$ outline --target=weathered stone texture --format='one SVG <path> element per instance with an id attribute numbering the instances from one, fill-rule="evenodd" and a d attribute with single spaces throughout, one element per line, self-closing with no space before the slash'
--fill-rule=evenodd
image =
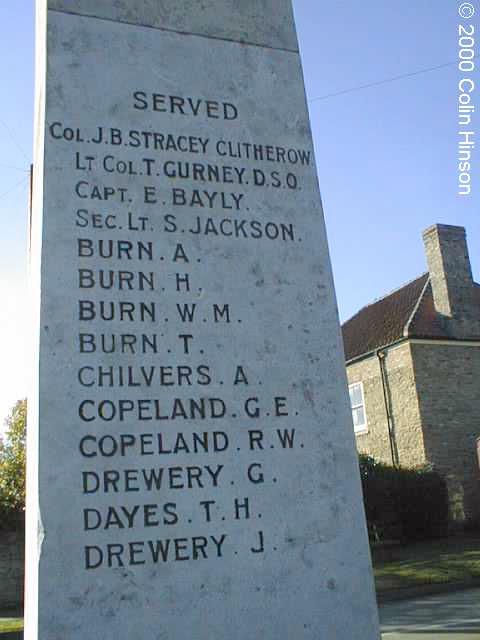
<path id="1" fill-rule="evenodd" d="M 144 26 L 231 40 L 268 47 L 298 51 L 298 45 L 292 17 L 291 0 L 211 0 L 184 0 L 180 2 L 176 0 L 117 0 L 113 2 L 98 2 L 98 0 L 48 0 L 48 8 L 80 15 Z"/>
<path id="2" fill-rule="evenodd" d="M 26 636 L 43 640 L 139 640 L 312 639 L 371 640 L 378 637 L 377 614 L 336 308 L 299 55 L 288 49 L 281 28 L 292 12 L 288 0 L 149 0 L 102 2 L 87 0 L 50 0 L 47 21 L 47 75 L 39 77 L 39 127 L 36 163 L 44 177 L 35 183 L 32 273 L 41 273 L 41 314 L 35 331 L 38 336 L 38 419 L 29 420 L 30 456 L 39 472 L 28 474 L 32 525 L 38 496 L 39 544 L 28 544 Z M 211 465 L 222 478 L 204 482 Z M 213 446 L 217 434 L 224 440 L 224 448 Z M 280 435 L 292 429 L 290 445 Z M 104 478 L 119 478 L 118 488 Z"/>
<path id="3" fill-rule="evenodd" d="M 422 464 L 425 460 L 425 455 L 420 416 L 412 363 L 411 348 L 407 342 L 400 345 L 384 350 L 385 382 L 387 396 L 391 409 L 392 424 L 399 465 L 412 466 Z M 348 384 L 363 381 L 368 432 L 363 434 L 357 434 L 357 447 L 360 453 L 367 453 L 377 459 L 392 464 L 392 455 L 388 432 L 388 422 L 383 391 L 379 358 L 375 355 L 347 366 Z"/>
<path id="4" fill-rule="evenodd" d="M 24 560 L 24 535 L 23 531 L 0 531 L 0 609 L 18 608 L 23 600 Z"/>
<path id="5" fill-rule="evenodd" d="M 447 477 L 453 519 L 461 520 L 480 516 L 480 475 L 476 450 L 476 440 L 480 435 L 480 347 L 455 345 L 418 344 L 413 343 L 412 348 L 415 377 L 417 385 L 425 442 L 426 459 L 434 464 L 438 470 Z"/>

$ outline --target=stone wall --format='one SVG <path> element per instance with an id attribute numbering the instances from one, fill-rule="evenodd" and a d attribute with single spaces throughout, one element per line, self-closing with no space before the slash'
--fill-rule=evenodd
<path id="1" fill-rule="evenodd" d="M 480 474 L 476 448 L 476 440 L 480 435 L 480 346 L 457 345 L 453 343 L 417 342 L 413 341 L 412 346 L 414 369 L 420 403 L 420 410 L 424 431 L 426 457 L 447 478 L 453 519 L 460 520 L 480 517 Z"/>
<path id="2" fill-rule="evenodd" d="M 435 308 L 438 314 L 440 322 L 450 335 L 460 338 L 466 339 L 480 336 L 480 319 L 465 232 L 463 227 L 436 224 L 424 231 L 423 236 Z"/>
<path id="3" fill-rule="evenodd" d="M 390 402 L 392 421 L 399 464 L 408 467 L 430 462 L 447 480 L 452 520 L 480 518 L 480 475 L 476 441 L 480 434 L 480 346 L 413 340 L 385 350 L 386 392 Z M 379 360 L 375 354 L 347 366 L 348 383 L 363 382 L 368 432 L 356 435 L 357 448 L 360 453 L 367 453 L 377 459 L 391 464 L 392 460 Z"/>
<path id="4" fill-rule="evenodd" d="M 23 601 L 24 561 L 24 531 L 4 531 L 0 530 L 0 610 L 6 610 L 12 608 L 20 608 Z"/>
<path id="5" fill-rule="evenodd" d="M 385 387 L 390 406 L 397 460 L 401 466 L 416 466 L 425 462 L 425 453 L 417 395 L 413 370 L 411 351 L 409 343 L 405 342 L 384 350 Z M 378 357 L 374 355 L 347 366 L 348 383 L 363 382 L 366 414 L 367 418 L 367 432 L 356 436 L 357 446 L 359 452 L 368 454 L 379 460 L 392 464 L 392 455 L 388 432 L 388 423 L 382 384 L 380 365 Z"/>

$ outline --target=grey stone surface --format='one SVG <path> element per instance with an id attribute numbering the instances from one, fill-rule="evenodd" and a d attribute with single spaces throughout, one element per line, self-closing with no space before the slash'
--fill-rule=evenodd
<path id="1" fill-rule="evenodd" d="M 227 39 L 276 48 L 298 51 L 298 45 L 293 20 L 290 0 L 201 0 L 184 0 L 180 3 L 176 0 L 118 0 L 114 2 L 98 2 L 98 0 L 48 0 L 48 7 L 52 9 L 134 24 Z"/>
<path id="2" fill-rule="evenodd" d="M 39 639 L 62 639 L 194 640 L 299 639 L 377 640 L 379 632 L 336 306 L 299 59 L 297 53 L 141 27 L 53 11 L 49 13 L 45 130 L 43 200 L 42 295 L 40 331 L 39 482 L 41 528 L 39 570 Z M 36 638 L 35 617 L 27 608 L 27 637 Z"/>

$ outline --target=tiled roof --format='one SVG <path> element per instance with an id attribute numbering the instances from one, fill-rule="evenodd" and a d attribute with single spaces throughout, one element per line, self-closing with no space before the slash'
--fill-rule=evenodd
<path id="1" fill-rule="evenodd" d="M 428 280 L 428 272 L 399 289 L 362 309 L 342 326 L 345 354 L 346 361 L 392 343 L 403 337 L 405 327 L 413 313 Z"/>
<path id="2" fill-rule="evenodd" d="M 441 324 L 439 316 L 434 307 L 433 297 L 428 272 L 395 291 L 365 307 L 343 324 L 342 328 L 346 362 L 393 343 L 407 336 L 413 338 L 425 338 L 436 339 L 452 337 Z M 480 313 L 480 286 L 475 283 L 475 295 Z"/>
<path id="3" fill-rule="evenodd" d="M 423 296 L 419 301 L 417 310 L 409 326 L 409 336 L 419 338 L 446 338 L 450 337 L 448 333 L 441 324 L 438 313 L 435 309 L 432 291 L 430 282 L 428 283 Z"/>

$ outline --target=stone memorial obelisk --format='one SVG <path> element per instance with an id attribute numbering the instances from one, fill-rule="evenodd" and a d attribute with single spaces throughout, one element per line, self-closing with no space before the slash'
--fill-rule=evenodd
<path id="1" fill-rule="evenodd" d="M 289 0 L 45 0 L 38 5 L 37 107 L 31 263 L 36 343 L 33 392 L 29 401 L 28 540 L 26 635 L 27 640 L 378 640 L 378 623 L 338 319 L 292 9 Z"/>

